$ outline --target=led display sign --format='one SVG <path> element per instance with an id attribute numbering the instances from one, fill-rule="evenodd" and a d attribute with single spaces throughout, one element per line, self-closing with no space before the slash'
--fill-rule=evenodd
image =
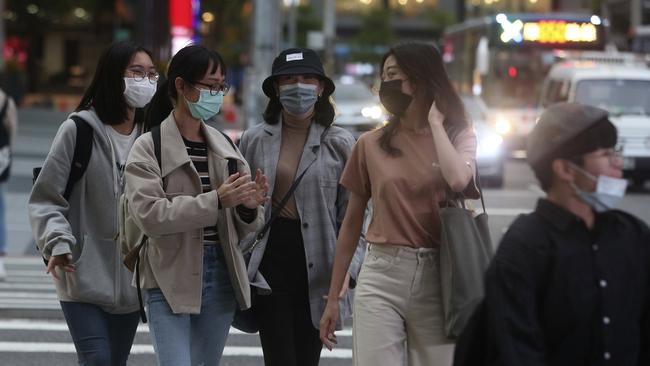
<path id="1" fill-rule="evenodd" d="M 596 25 L 591 22 L 573 22 L 561 20 L 553 20 L 523 21 L 519 20 L 511 21 L 502 18 L 497 20 L 501 26 L 500 40 L 504 43 L 516 43 L 529 42 L 547 44 L 588 43 L 593 43 L 598 41 L 598 33 Z"/>

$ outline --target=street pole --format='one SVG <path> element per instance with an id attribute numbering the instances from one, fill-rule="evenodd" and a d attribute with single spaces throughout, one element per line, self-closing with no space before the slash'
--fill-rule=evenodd
<path id="1" fill-rule="evenodd" d="M 4 16 L 0 16 L 0 50 L 4 50 L 5 46 L 5 23 Z M 0 54 L 0 74 L 4 73 L 5 66 L 4 54 Z M 4 14 L 5 8 L 5 2 L 4 0 L 0 0 L 0 15 Z"/>
<path id="2" fill-rule="evenodd" d="M 296 41 L 297 23 L 297 6 L 298 0 L 291 0 L 289 7 L 289 11 L 288 28 L 289 32 L 288 47 L 296 47 L 297 45 Z"/>
<path id="3" fill-rule="evenodd" d="M 642 4 L 641 0 L 631 0 L 630 5 L 630 27 L 634 32 L 641 25 L 642 21 Z"/>
<path id="4" fill-rule="evenodd" d="M 325 48 L 324 61 L 326 73 L 332 75 L 334 72 L 334 48 L 335 44 L 334 40 L 336 35 L 336 15 L 335 0 L 324 0 L 324 13 L 323 32 L 325 40 Z"/>
<path id="5" fill-rule="evenodd" d="M 261 122 L 261 115 L 264 109 L 266 98 L 261 90 L 262 81 L 270 74 L 272 63 L 279 50 L 281 27 L 276 26 L 281 23 L 280 0 L 254 0 L 253 5 L 253 18 L 252 30 L 253 30 L 250 53 L 252 65 L 246 69 L 245 75 L 243 95 L 244 95 L 245 129 Z"/>

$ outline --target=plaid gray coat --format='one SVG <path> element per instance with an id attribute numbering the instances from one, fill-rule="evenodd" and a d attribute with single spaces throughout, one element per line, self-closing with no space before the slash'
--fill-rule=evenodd
<path id="1" fill-rule="evenodd" d="M 314 327 L 318 328 L 320 320 L 326 301 L 323 297 L 328 294 L 338 232 L 344 217 L 349 193 L 339 182 L 342 173 L 355 141 L 352 135 L 342 128 L 333 126 L 328 130 L 321 147 L 321 136 L 325 127 L 316 123 L 312 123 L 299 164 L 296 177 L 315 159 L 317 160 L 309 169 L 295 191 L 294 196 L 300 218 L 307 265 L 311 316 Z M 252 172 L 259 168 L 266 174 L 272 194 L 276 177 L 276 169 L 281 146 L 282 122 L 272 125 L 264 123 L 248 129 L 241 138 L 240 149 L 250 166 Z M 263 256 L 269 232 L 251 254 L 248 271 L 251 284 L 259 289 L 261 294 L 270 287 L 259 273 L 258 268 Z M 363 234 L 349 268 L 352 279 L 351 286 L 356 281 L 365 253 L 366 244 Z M 340 301 L 341 319 L 351 317 L 353 290 Z M 266 221 L 270 218 L 271 209 L 270 201 L 265 208 Z"/>

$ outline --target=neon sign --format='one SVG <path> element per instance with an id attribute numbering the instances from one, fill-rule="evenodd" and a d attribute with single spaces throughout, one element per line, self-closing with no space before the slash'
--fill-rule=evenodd
<path id="1" fill-rule="evenodd" d="M 513 43 L 532 42 L 550 44 L 581 43 L 591 43 L 598 41 L 598 34 L 596 25 L 591 22 L 571 22 L 560 20 L 545 20 L 525 22 L 518 20 L 511 22 L 503 17 L 497 20 L 501 26 L 500 40 L 504 43 L 515 42 Z"/>

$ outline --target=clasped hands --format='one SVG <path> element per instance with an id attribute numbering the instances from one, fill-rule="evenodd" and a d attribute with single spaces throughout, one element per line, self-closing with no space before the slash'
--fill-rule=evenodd
<path id="1" fill-rule="evenodd" d="M 269 187 L 267 178 L 260 169 L 256 169 L 255 180 L 252 180 L 250 174 L 242 175 L 239 173 L 232 174 L 226 180 L 217 190 L 218 197 L 222 207 L 229 208 L 235 207 L 241 204 L 245 207 L 250 209 L 254 209 L 258 206 L 263 204 L 269 199 L 268 195 Z"/>

